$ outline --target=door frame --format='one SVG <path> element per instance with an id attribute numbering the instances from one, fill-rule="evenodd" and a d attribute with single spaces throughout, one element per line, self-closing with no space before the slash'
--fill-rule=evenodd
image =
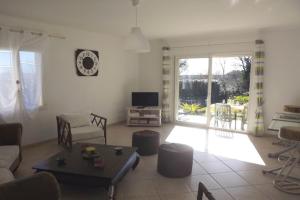
<path id="1" fill-rule="evenodd" d="M 207 108 L 210 108 L 211 104 L 211 98 L 212 76 L 212 65 L 213 65 L 212 61 L 214 57 L 234 57 L 243 56 L 247 55 L 252 57 L 252 62 L 250 74 L 249 96 L 248 111 L 251 110 L 251 104 L 253 96 L 253 71 L 254 73 L 253 66 L 254 68 L 253 61 L 254 56 L 253 52 L 244 52 L 240 51 L 242 52 L 213 53 L 207 54 L 201 54 L 183 55 L 175 56 L 174 69 L 174 96 L 175 100 L 174 101 L 174 120 L 176 124 L 182 125 L 186 125 L 203 128 L 208 128 L 225 131 L 234 131 L 230 129 L 219 128 L 217 127 L 210 126 L 210 122 L 212 117 L 210 111 L 206 111 L 206 124 L 202 124 L 191 122 L 186 122 L 177 120 L 178 107 L 179 99 L 179 76 L 178 71 L 179 59 L 200 58 L 207 58 L 209 59 L 208 74 L 208 89 L 207 104 Z M 247 132 L 247 130 L 243 131 L 238 130 L 234 130 L 236 132 L 240 132 L 243 133 Z M 249 119 L 249 112 L 247 114 L 247 118 Z M 249 121 L 248 119 L 248 127 L 249 125 Z"/>

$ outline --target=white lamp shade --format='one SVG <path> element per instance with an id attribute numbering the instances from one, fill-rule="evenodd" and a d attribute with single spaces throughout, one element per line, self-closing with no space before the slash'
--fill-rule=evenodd
<path id="1" fill-rule="evenodd" d="M 140 27 L 133 27 L 131 30 L 130 35 L 126 38 L 125 43 L 125 49 L 128 50 L 134 51 L 139 53 L 143 53 L 150 52 L 150 45 L 148 40 L 146 39 L 141 30 Z"/>

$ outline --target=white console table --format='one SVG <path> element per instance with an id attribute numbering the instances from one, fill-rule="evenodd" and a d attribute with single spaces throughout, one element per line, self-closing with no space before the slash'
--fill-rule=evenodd
<path id="1" fill-rule="evenodd" d="M 130 126 L 161 126 L 161 108 L 159 107 L 129 107 L 127 110 L 127 125 Z"/>

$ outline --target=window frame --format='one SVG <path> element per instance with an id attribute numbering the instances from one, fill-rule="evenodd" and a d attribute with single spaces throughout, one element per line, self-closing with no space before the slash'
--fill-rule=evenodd
<path id="1" fill-rule="evenodd" d="M 16 87 L 19 92 L 21 91 L 21 96 L 27 95 L 24 92 L 23 94 L 20 88 L 21 88 L 23 83 L 20 81 L 22 76 L 25 82 L 24 76 L 28 75 L 41 77 L 37 79 L 39 83 L 40 87 L 40 91 L 37 91 L 40 93 L 38 101 L 34 103 L 35 105 L 29 108 L 28 111 L 30 112 L 34 110 L 37 110 L 44 106 L 43 89 L 43 81 L 42 60 L 42 55 L 40 52 L 29 49 L 22 48 L 22 49 L 15 50 L 3 48 L 0 48 L 0 53 L 3 52 L 3 53 L 8 52 L 10 55 L 10 64 L 8 65 L 0 65 L 0 69 L 6 68 L 11 71 L 14 74 L 13 81 L 18 86 Z M 32 62 L 22 61 L 22 60 L 21 56 L 22 52 L 30 52 L 34 54 L 34 62 Z M 35 68 L 32 72 L 25 72 L 20 68 L 22 68 L 22 64 L 25 65 L 29 65 Z M 18 63 L 16 64 L 12 63 L 14 62 L 13 57 L 15 55 L 17 55 L 17 59 Z M 25 104 L 25 100 L 21 98 L 19 102 L 22 104 Z M 16 97 L 20 99 L 20 96 Z M 36 58 L 38 53 L 38 58 Z M 36 69 L 38 67 L 41 69 Z M 29 96 L 31 95 L 30 93 Z"/>

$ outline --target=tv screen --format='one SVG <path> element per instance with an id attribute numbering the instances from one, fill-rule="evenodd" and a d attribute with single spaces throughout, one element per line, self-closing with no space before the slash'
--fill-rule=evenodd
<path id="1" fill-rule="evenodd" d="M 158 106 L 158 100 L 159 96 L 158 92 L 132 92 L 132 106 L 139 106 L 143 107 L 150 106 Z"/>

